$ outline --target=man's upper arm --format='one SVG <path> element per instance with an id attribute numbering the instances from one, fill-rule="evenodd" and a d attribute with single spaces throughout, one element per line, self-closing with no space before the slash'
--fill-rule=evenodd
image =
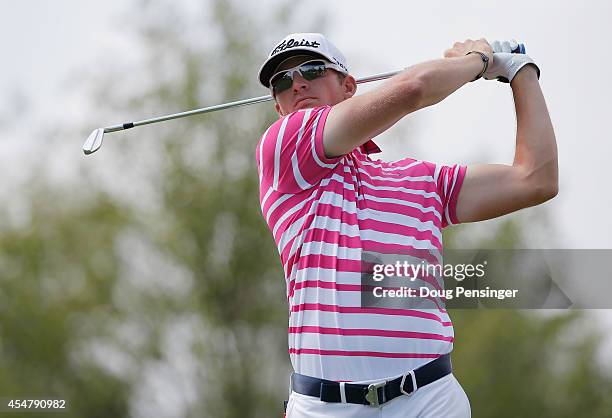
<path id="1" fill-rule="evenodd" d="M 349 98 L 333 106 L 329 113 L 323 134 L 323 142 L 326 156 L 331 157 L 341 156 L 348 153 L 389 128 L 405 115 L 419 109 L 422 90 L 417 81 L 409 80 L 404 80 L 384 84 L 378 88 L 367 93 Z"/>
<path id="2" fill-rule="evenodd" d="M 515 166 L 496 164 L 484 164 L 468 166 L 462 186 L 459 192 L 456 210 L 457 217 L 460 222 L 474 222 L 494 218 L 531 206 L 541 203 L 552 197 L 538 189 L 536 185 L 532 184 L 525 170 Z"/>

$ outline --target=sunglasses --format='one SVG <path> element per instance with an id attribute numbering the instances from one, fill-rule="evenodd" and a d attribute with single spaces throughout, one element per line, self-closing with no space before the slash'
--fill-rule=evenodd
<path id="1" fill-rule="evenodd" d="M 342 72 L 345 72 L 340 66 L 320 60 L 310 60 L 290 69 L 280 71 L 274 74 L 270 79 L 269 85 L 274 94 L 278 94 L 292 87 L 294 75 L 297 71 L 306 81 L 312 81 L 325 75 L 325 71 L 329 68 Z"/>

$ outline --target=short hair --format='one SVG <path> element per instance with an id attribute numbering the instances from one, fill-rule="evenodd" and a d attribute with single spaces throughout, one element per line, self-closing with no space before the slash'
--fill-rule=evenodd
<path id="1" fill-rule="evenodd" d="M 331 70 L 335 72 L 338 77 L 338 78 L 341 84 L 343 82 L 347 75 L 348 74 L 342 73 L 342 72 L 331 69 Z"/>

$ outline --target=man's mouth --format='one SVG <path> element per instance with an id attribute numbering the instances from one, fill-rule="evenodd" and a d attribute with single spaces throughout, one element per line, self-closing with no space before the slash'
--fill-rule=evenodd
<path id="1" fill-rule="evenodd" d="M 304 103 L 308 100 L 312 100 L 314 98 L 309 97 L 305 97 L 297 100 L 294 105 L 296 107 Z"/>

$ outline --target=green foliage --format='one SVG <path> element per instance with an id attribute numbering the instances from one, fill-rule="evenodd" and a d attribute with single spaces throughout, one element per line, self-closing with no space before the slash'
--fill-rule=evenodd
<path id="1" fill-rule="evenodd" d="M 126 223 L 126 212 L 102 194 L 94 205 L 67 207 L 59 201 L 47 200 L 49 191 L 30 195 L 31 215 L 30 224 L 21 228 L 4 230 L 0 238 L 0 391 L 2 398 L 39 398 L 56 397 L 68 401 L 66 417 L 105 416 L 113 412 L 124 413 L 127 402 L 125 384 L 107 375 L 105 371 L 80 364 L 71 357 L 71 352 L 80 341 L 101 332 L 96 329 L 100 324 L 86 320 L 88 326 L 78 329 L 71 324 L 79 316 L 88 316 L 91 310 L 111 305 L 111 292 L 117 277 L 117 258 L 111 247 L 117 231 Z M 13 415 L 23 417 L 24 412 Z"/>
<path id="2" fill-rule="evenodd" d="M 455 372 L 470 399 L 474 416 L 520 417 L 607 417 L 612 416 L 612 379 L 598 366 L 597 351 L 600 341 L 593 330 L 583 333 L 579 332 L 580 327 L 588 326 L 588 319 L 576 311 L 550 317 L 516 311 L 494 310 L 452 312 L 453 323 L 456 330 L 456 342 L 453 358 Z M 568 342 L 569 332 L 573 334 L 575 340 Z"/>
<path id="3" fill-rule="evenodd" d="M 473 417 L 574 417 L 578 416 L 599 417 L 612 417 L 612 376 L 600 367 L 599 350 L 602 340 L 601 331 L 593 325 L 591 317 L 583 311 L 528 311 L 493 309 L 454 310 L 450 312 L 455 332 L 453 359 L 454 372 L 470 398 Z M 479 242 L 480 248 L 495 249 L 521 248 L 525 245 L 520 215 L 504 220 L 493 234 Z M 471 226 L 465 225 L 446 230 L 444 237 L 447 248 L 459 248 Z"/>

